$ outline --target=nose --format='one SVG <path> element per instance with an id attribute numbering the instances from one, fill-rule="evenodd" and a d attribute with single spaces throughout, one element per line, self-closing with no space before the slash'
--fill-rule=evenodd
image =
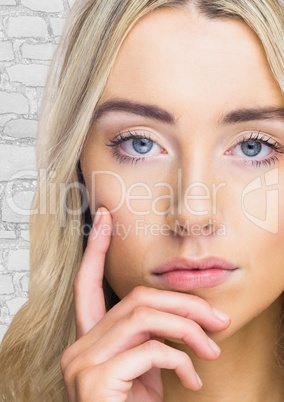
<path id="1" fill-rule="evenodd" d="M 193 175 L 193 170 L 186 169 L 178 169 L 178 178 L 175 190 L 175 198 L 173 207 L 168 213 L 166 217 L 167 224 L 176 235 L 183 236 L 209 236 L 216 235 L 217 230 L 221 229 L 222 225 L 221 200 L 217 193 L 225 186 L 225 183 L 219 183 L 214 180 L 214 174 L 208 170 L 200 169 L 198 175 Z"/>

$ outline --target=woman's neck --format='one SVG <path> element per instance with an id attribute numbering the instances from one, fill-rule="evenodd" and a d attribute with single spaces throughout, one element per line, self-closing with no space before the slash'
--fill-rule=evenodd
<path id="1" fill-rule="evenodd" d="M 218 343 L 222 352 L 220 358 L 215 361 L 204 361 L 199 359 L 182 344 L 171 345 L 189 354 L 196 370 L 203 382 L 203 386 L 200 391 L 190 391 L 183 387 L 174 372 L 166 370 L 162 372 L 165 393 L 164 402 L 240 402 L 265 402 L 269 401 L 282 402 L 284 398 L 283 376 L 277 363 L 277 343 L 279 336 L 278 324 L 281 305 L 280 298 L 264 312 L 232 336 Z"/>

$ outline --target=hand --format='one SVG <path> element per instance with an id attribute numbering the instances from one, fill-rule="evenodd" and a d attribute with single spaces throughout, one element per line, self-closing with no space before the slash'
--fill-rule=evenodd
<path id="1" fill-rule="evenodd" d="M 97 223 L 95 229 L 99 236 L 94 236 L 94 228 L 90 234 L 80 268 L 74 283 L 75 310 L 77 334 L 77 341 L 66 349 L 61 359 L 61 367 L 68 395 L 69 402 L 163 402 L 163 390 L 160 368 L 173 369 L 184 386 L 192 390 L 199 390 L 201 385 L 192 363 L 188 355 L 163 343 L 164 339 L 174 339 L 181 340 L 190 347 L 199 358 L 209 360 L 217 359 L 220 354 L 214 347 L 214 343 L 203 330 L 220 331 L 228 327 L 230 320 L 221 320 L 208 303 L 199 297 L 180 293 L 143 287 L 137 287 L 119 303 L 106 313 L 102 284 L 104 272 L 105 255 L 109 246 L 112 223 L 111 216 L 105 208 L 100 208 L 99 212 L 104 214 Z M 99 230 L 102 226 L 110 229 L 108 234 Z"/>

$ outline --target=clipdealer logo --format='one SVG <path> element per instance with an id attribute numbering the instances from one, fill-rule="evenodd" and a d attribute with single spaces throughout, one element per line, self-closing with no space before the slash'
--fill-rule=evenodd
<path id="1" fill-rule="evenodd" d="M 111 178 L 117 180 L 116 189 L 118 198 L 118 202 L 110 212 L 114 213 L 124 205 L 132 215 L 143 217 L 152 213 L 158 216 L 173 213 L 173 207 L 176 201 L 175 189 L 178 194 L 178 206 L 185 205 L 187 212 L 191 215 L 205 215 L 210 212 L 213 218 L 217 211 L 217 194 L 222 188 L 226 187 L 226 183 L 212 183 L 210 188 L 203 183 L 193 183 L 184 191 L 182 184 L 182 171 L 178 170 L 177 183 L 177 189 L 172 188 L 168 182 L 156 183 L 153 188 L 163 189 L 163 194 L 154 194 L 153 189 L 147 183 L 141 182 L 132 184 L 129 188 L 119 175 L 111 171 L 95 171 L 92 175 L 91 197 L 84 184 L 79 182 L 69 183 L 53 182 L 57 172 L 49 172 L 43 169 L 38 172 L 34 170 L 26 170 L 18 172 L 11 177 L 1 195 L 4 196 L 8 208 L 18 215 L 29 216 L 37 214 L 57 214 L 59 209 L 65 212 L 61 217 L 60 224 L 63 228 L 66 224 L 66 215 L 70 214 L 74 217 L 83 214 L 89 207 L 94 213 L 96 209 L 95 201 L 97 197 L 96 190 L 96 178 L 101 177 L 107 184 Z M 243 189 L 239 199 L 241 211 L 248 220 L 258 227 L 273 234 L 279 233 L 279 169 L 275 168 L 249 182 Z M 14 186 L 16 182 L 24 178 L 34 182 L 37 180 L 41 183 L 38 208 L 23 208 L 23 203 L 18 204 L 19 196 L 14 199 Z M 256 191 L 262 191 L 265 208 L 265 214 L 264 218 L 257 215 L 256 209 L 252 210 L 249 207 L 249 197 L 260 199 L 256 195 Z M 74 188 L 81 194 L 81 204 L 72 209 L 67 204 L 67 196 L 69 191 Z M 211 207 L 211 210 L 193 210 L 189 204 L 193 201 L 205 201 L 207 206 Z M 132 202 L 146 201 L 147 206 L 144 211 L 140 207 L 134 210 Z M 167 210 L 157 208 L 160 201 L 166 201 Z M 188 225 L 194 230 L 194 234 L 198 234 L 201 228 Z M 220 229 L 219 234 L 224 234 L 224 224 Z M 32 192 L 36 189 L 28 188 L 25 193 Z M 150 231 L 156 232 L 156 227 L 152 225 Z M 197 189 L 199 195 L 192 194 Z M 210 227 L 217 222 L 212 222 Z M 59 198 L 55 196 L 59 193 Z M 178 210 L 178 215 L 182 212 Z M 188 232 L 188 228 L 183 228 Z"/>
<path id="2" fill-rule="evenodd" d="M 278 233 L 279 229 L 279 192 L 278 188 L 271 188 L 274 186 L 279 185 L 279 173 L 278 168 L 266 172 L 262 181 L 260 176 L 250 182 L 244 189 L 242 193 L 242 210 L 246 217 L 253 223 L 257 226 L 273 234 Z M 263 188 L 265 189 L 266 195 L 265 211 L 265 215 L 264 219 L 260 219 L 260 218 L 247 211 L 245 203 L 246 201 L 246 197 L 254 192 Z"/>

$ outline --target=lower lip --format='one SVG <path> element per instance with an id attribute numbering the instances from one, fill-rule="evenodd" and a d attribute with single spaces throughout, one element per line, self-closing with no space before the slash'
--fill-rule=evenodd
<path id="1" fill-rule="evenodd" d="M 155 275 L 161 281 L 171 286 L 171 288 L 182 291 L 201 288 L 208 288 L 213 287 L 219 285 L 231 277 L 231 276 L 235 270 L 229 270 L 213 268 L 212 269 L 188 270 L 183 269 L 179 270 L 175 270 Z"/>

